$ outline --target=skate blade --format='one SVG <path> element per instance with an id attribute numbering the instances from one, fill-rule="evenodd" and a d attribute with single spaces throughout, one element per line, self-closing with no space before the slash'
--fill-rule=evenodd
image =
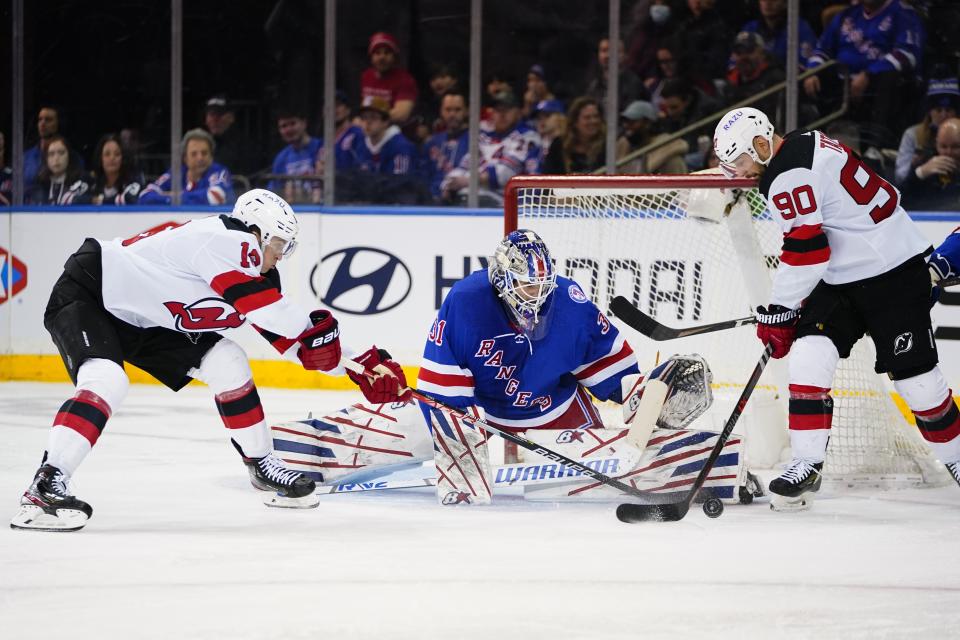
<path id="1" fill-rule="evenodd" d="M 815 493 L 806 493 L 796 497 L 787 497 L 771 493 L 771 499 L 770 506 L 771 510 L 778 512 L 799 512 L 808 510 L 813 505 Z"/>
<path id="2" fill-rule="evenodd" d="M 21 505 L 20 510 L 10 521 L 10 527 L 14 529 L 59 532 L 76 531 L 82 529 L 90 518 L 80 510 L 72 509 L 56 509 L 56 515 L 47 513 L 40 507 L 33 505 Z"/>
<path id="3" fill-rule="evenodd" d="M 297 498 L 282 496 L 276 493 L 264 493 L 261 495 L 263 504 L 269 507 L 278 508 L 303 509 L 315 508 L 319 505 L 320 499 L 318 494 L 314 493 L 301 497 Z"/>

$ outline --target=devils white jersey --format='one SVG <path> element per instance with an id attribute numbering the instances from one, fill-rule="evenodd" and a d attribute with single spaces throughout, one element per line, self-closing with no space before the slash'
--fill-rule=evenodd
<path id="1" fill-rule="evenodd" d="M 186 333 L 217 331 L 238 327 L 248 320 L 265 331 L 261 331 L 282 353 L 311 323 L 307 313 L 281 294 L 278 274 L 272 269 L 270 279 L 261 275 L 262 254 L 257 239 L 243 224 L 227 216 L 212 216 L 177 225 L 169 224 L 128 239 L 98 240 L 102 248 L 103 296 L 104 307 L 113 315 L 137 327 L 163 327 Z"/>
<path id="2" fill-rule="evenodd" d="M 883 274 L 928 249 L 929 244 L 901 206 L 899 191 L 878 175 L 852 151 L 818 131 L 789 134 L 773 157 L 760 181 L 759 189 L 767 200 L 769 212 L 778 220 L 784 234 L 783 248 L 774 280 L 771 303 L 797 309 L 821 279 L 829 284 L 847 284 Z"/>

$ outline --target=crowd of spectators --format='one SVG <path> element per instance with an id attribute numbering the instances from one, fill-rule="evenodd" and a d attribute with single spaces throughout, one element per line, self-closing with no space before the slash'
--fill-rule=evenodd
<path id="1" fill-rule="evenodd" d="M 902 190 L 905 206 L 926 209 L 960 209 L 960 93 L 956 54 L 926 47 L 926 29 L 917 0 L 840 0 L 824 3 L 819 22 L 800 20 L 798 55 L 801 71 L 834 59 L 841 63 L 803 81 L 799 114 L 801 126 L 836 110 L 843 96 L 843 82 L 849 83 L 850 103 L 843 120 L 829 126 Z M 755 0 L 752 20 L 735 24 L 709 0 L 637 0 L 619 44 L 617 159 L 620 173 L 685 173 L 715 166 L 710 136 L 715 122 L 698 122 L 785 80 L 787 0 Z M 463 204 L 469 181 L 468 92 L 459 70 L 443 62 L 429 67 L 429 91 L 421 96 L 416 79 L 404 66 L 399 40 L 390 33 L 376 32 L 367 43 L 368 66 L 362 73 L 359 96 L 336 92 L 334 150 L 337 202 Z M 505 183 L 514 175 L 530 173 L 592 173 L 605 167 L 607 83 L 612 38 L 605 34 L 597 38 L 595 66 L 578 91 L 548 59 L 522 70 L 504 69 L 491 72 L 484 81 L 478 168 L 482 204 L 500 203 Z M 324 140 L 313 132 L 321 120 L 294 106 L 275 105 L 274 120 L 283 148 L 273 155 L 255 147 L 237 125 L 235 106 L 226 95 L 212 95 L 204 104 L 202 126 L 186 131 L 180 144 L 183 204 L 229 204 L 236 188 L 263 184 L 296 203 L 323 201 Z M 60 130 L 60 109 L 44 104 L 36 115 L 36 144 L 26 151 L 24 163 L 27 202 L 35 204 L 168 204 L 171 200 L 171 171 L 145 178 L 121 134 L 103 135 L 92 157 L 81 159 Z M 755 101 L 783 131 L 785 105 L 782 91 Z M 4 139 L 0 132 L 0 202 L 10 202 L 11 171 L 3 163 Z"/>

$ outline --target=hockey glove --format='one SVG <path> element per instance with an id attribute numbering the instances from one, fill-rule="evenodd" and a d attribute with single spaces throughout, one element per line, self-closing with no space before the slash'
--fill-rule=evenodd
<path id="1" fill-rule="evenodd" d="M 409 400 L 411 393 L 408 388 L 404 373 L 400 365 L 391 359 L 389 353 L 373 346 L 365 352 L 354 359 L 368 369 L 373 371 L 377 376 L 371 379 L 367 375 L 355 373 L 348 369 L 347 374 L 351 380 L 359 386 L 366 400 L 373 404 L 383 404 L 401 401 L 405 402 Z"/>
<path id="2" fill-rule="evenodd" d="M 955 277 L 957 274 L 954 272 L 948 259 L 937 251 L 934 251 L 927 260 L 928 268 L 931 279 L 931 284 L 930 303 L 932 308 L 939 301 L 942 291 L 941 281 Z"/>
<path id="3" fill-rule="evenodd" d="M 796 336 L 796 328 L 799 312 L 795 310 L 786 308 L 780 305 L 771 305 L 767 307 L 761 306 L 757 308 L 756 317 L 758 322 L 757 329 L 757 336 L 765 344 L 770 343 L 773 347 L 772 358 L 777 359 L 782 358 L 787 355 Z"/>
<path id="4" fill-rule="evenodd" d="M 304 331 L 299 337 L 300 346 L 297 354 L 304 368 L 308 370 L 319 370 L 328 371 L 338 367 L 341 356 L 341 350 L 338 323 L 329 311 L 323 310 L 317 310 L 310 313 L 310 319 L 313 323 L 312 327 Z"/>

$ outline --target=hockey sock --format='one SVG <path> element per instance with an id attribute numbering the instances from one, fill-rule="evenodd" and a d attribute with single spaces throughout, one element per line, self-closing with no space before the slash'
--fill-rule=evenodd
<path id="1" fill-rule="evenodd" d="M 56 416 L 48 439 L 47 462 L 68 476 L 72 475 L 97 441 L 111 415 L 109 404 L 96 394 L 87 390 L 78 390 L 76 394 L 62 405 Z"/>
<path id="2" fill-rule="evenodd" d="M 823 462 L 832 422 L 833 402 L 829 388 L 796 384 L 789 384 L 789 429 L 794 458 L 801 458 L 815 462 Z"/>
<path id="3" fill-rule="evenodd" d="M 59 469 L 68 477 L 73 474 L 97 441 L 113 411 L 121 404 L 127 392 L 129 381 L 122 367 L 113 361 L 98 358 L 86 360 L 79 368 L 77 374 L 77 387 L 74 396 L 63 404 L 55 417 L 48 439 L 46 462 Z"/>
<path id="4" fill-rule="evenodd" d="M 246 384 L 237 389 L 218 394 L 214 398 L 225 427 L 229 430 L 231 438 L 237 443 L 246 457 L 257 458 L 267 455 L 271 450 L 270 441 L 263 410 L 257 390 L 251 379 Z"/>
<path id="5" fill-rule="evenodd" d="M 913 377 L 894 381 L 894 386 L 904 399 L 916 418 L 918 429 L 936 457 L 944 462 L 951 462 L 960 459 L 960 413 L 939 367 Z"/>

